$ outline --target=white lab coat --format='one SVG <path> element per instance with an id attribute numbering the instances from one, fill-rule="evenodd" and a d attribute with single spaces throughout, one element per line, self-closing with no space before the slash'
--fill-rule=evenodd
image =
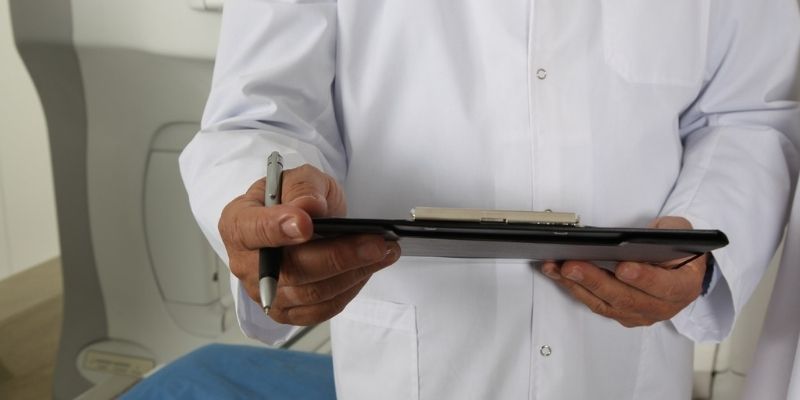
<path id="1" fill-rule="evenodd" d="M 718 281 L 713 290 L 668 322 L 628 330 L 616 322 L 594 314 L 556 286 L 527 261 L 406 258 L 373 276 L 359 296 L 331 324 L 337 394 L 342 399 L 676 399 L 690 397 L 693 340 L 722 339 L 759 279 L 778 240 L 796 154 L 786 135 L 798 132 L 797 105 L 787 100 L 796 64 L 800 28 L 795 0 L 593 0 L 459 0 L 232 0 L 226 6 L 213 85 L 200 132 L 181 156 L 182 172 L 198 222 L 221 258 L 226 256 L 216 228 L 222 207 L 264 174 L 265 155 L 280 150 L 290 166 L 311 162 L 344 184 L 351 217 L 405 218 L 413 206 L 434 206 L 577 211 L 586 225 L 643 226 L 658 215 L 686 216 L 696 228 L 719 228 L 728 234 L 732 245 L 715 253 Z M 233 279 L 238 318 L 244 333 L 271 344 L 285 338 L 290 329 L 270 322 Z"/>
<path id="2" fill-rule="evenodd" d="M 800 335 L 800 186 L 794 195 L 794 203 L 787 233 L 784 250 L 762 333 L 760 337 L 753 365 L 749 369 L 745 386 L 743 400 L 800 400 Z"/>

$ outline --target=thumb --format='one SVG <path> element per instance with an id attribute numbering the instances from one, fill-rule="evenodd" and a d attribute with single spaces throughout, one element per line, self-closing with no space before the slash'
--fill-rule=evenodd
<path id="1" fill-rule="evenodd" d="M 312 217 L 323 217 L 344 216 L 346 212 L 346 206 L 343 192 L 335 179 L 310 165 L 306 164 L 297 168 L 284 171 L 283 176 L 281 199 L 282 204 L 287 204 L 300 208 Z"/>
<path id="2" fill-rule="evenodd" d="M 650 228 L 663 229 L 693 229 L 692 225 L 686 218 L 675 216 L 664 216 L 656 219 L 652 221 L 649 225 Z"/>
<path id="3" fill-rule="evenodd" d="M 678 229 L 689 230 L 694 229 L 692 225 L 686 218 L 675 216 L 664 216 L 656 219 L 650 224 L 652 228 L 661 229 Z M 708 256 L 704 255 L 686 264 L 681 270 L 693 272 L 695 276 L 698 273 L 705 273 L 706 257 Z M 671 262 L 667 265 L 681 265 L 691 257 L 689 257 Z M 694 276 L 689 276 L 690 280 L 694 279 Z M 673 267 L 669 266 L 667 267 L 671 269 Z"/>

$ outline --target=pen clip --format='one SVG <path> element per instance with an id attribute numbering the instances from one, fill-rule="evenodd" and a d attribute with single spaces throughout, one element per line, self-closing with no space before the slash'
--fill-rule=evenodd
<path id="1" fill-rule="evenodd" d="M 283 158 L 277 151 L 270 154 L 267 161 L 267 185 L 265 195 L 265 205 L 270 206 L 280 204 L 281 197 Z"/>

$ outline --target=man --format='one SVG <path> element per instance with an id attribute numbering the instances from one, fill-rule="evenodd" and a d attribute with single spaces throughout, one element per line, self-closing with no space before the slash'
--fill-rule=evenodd
<path id="1" fill-rule="evenodd" d="M 271 344 L 285 339 L 296 325 L 313 324 L 331 318 L 337 395 L 343 399 L 582 399 L 674 399 L 690 397 L 693 340 L 722 340 L 757 282 L 777 242 L 797 153 L 788 137 L 798 132 L 797 107 L 788 101 L 800 37 L 795 0 L 677 0 L 519 1 L 371 0 L 307 1 L 235 0 L 227 3 L 213 86 L 200 132 L 182 155 L 181 168 L 196 217 L 215 249 L 230 265 L 240 324 L 245 334 Z M 309 242 L 312 216 L 404 218 L 414 206 L 575 211 L 587 225 L 715 228 L 727 232 L 732 245 L 675 271 L 641 263 L 620 263 L 610 275 L 588 262 L 539 265 L 527 260 L 460 260 L 399 257 L 403 249 L 378 237 L 360 236 Z M 266 246 L 286 246 L 278 294 L 267 318 L 257 303 L 257 249 Z M 266 155 L 280 150 L 291 169 L 284 174 L 282 206 L 263 208 L 263 179 Z"/>

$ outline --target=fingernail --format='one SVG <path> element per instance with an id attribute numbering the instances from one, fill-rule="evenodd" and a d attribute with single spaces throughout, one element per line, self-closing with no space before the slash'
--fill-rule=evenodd
<path id="1" fill-rule="evenodd" d="M 302 237 L 302 233 L 299 227 L 297 219 L 293 217 L 289 217 L 289 218 L 282 222 L 280 226 L 283 233 L 290 238 L 295 239 Z"/>
<path id="2" fill-rule="evenodd" d="M 358 257 L 365 261 L 370 261 L 379 260 L 386 256 L 385 255 L 378 246 L 373 243 L 366 243 L 360 245 L 357 250 Z"/>
<path id="3" fill-rule="evenodd" d="M 573 281 L 579 282 L 583 280 L 584 277 L 582 273 L 579 268 L 575 267 L 566 275 L 567 278 Z"/>
<path id="4" fill-rule="evenodd" d="M 625 264 L 619 267 L 618 274 L 619 278 L 625 281 L 632 281 L 639 277 L 639 266 L 636 264 Z"/>
<path id="5" fill-rule="evenodd" d="M 386 252 L 384 256 L 384 259 L 394 259 L 398 258 L 398 248 L 397 244 L 389 244 Z"/>
<path id="6" fill-rule="evenodd" d="M 550 278 L 554 280 L 559 280 L 561 277 L 559 273 L 558 272 L 556 267 L 552 265 L 545 265 L 542 269 L 543 273 Z"/>

